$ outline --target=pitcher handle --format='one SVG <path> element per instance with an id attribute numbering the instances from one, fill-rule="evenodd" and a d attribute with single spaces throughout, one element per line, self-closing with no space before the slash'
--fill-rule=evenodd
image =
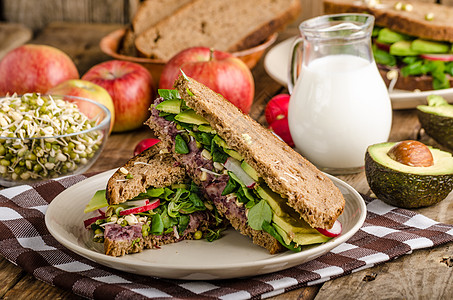
<path id="1" fill-rule="evenodd" d="M 299 66 L 301 64 L 298 64 L 299 59 L 298 50 L 300 44 L 303 44 L 303 37 L 299 37 L 294 40 L 294 41 L 291 47 L 290 59 L 288 69 L 288 78 L 287 82 L 289 94 L 292 94 L 293 89 L 298 76 Z"/>

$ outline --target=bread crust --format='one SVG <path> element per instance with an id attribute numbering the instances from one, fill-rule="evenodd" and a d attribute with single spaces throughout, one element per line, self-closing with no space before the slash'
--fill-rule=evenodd
<path id="1" fill-rule="evenodd" d="M 272 190 L 288 200 L 288 205 L 295 209 L 307 223 L 314 227 L 331 228 L 338 217 L 344 210 L 345 201 L 341 192 L 328 177 L 290 147 L 247 115 L 243 114 L 240 110 L 220 95 L 214 92 L 205 86 L 192 79 L 187 79 L 181 75 L 175 83 L 176 88 L 188 106 L 192 108 L 200 115 L 207 119 L 212 127 L 226 142 L 230 148 L 240 153 L 248 164 L 256 170 Z"/>
<path id="2" fill-rule="evenodd" d="M 106 195 L 109 205 L 119 204 L 131 199 L 143 192 L 151 186 L 156 188 L 169 186 L 176 183 L 180 183 L 184 182 L 185 174 L 184 168 L 177 166 L 171 154 L 165 153 L 160 153 L 165 147 L 161 142 L 147 149 L 129 160 L 123 167 L 119 169 L 109 178 L 106 189 Z M 134 177 L 126 179 L 127 174 L 122 173 L 122 168 L 126 169 Z"/>
<path id="3" fill-rule="evenodd" d="M 375 7 L 367 6 L 364 2 L 356 0 L 324 0 L 324 11 L 326 14 L 343 13 L 369 13 L 375 15 L 375 25 L 386 27 L 395 31 L 429 40 L 453 42 L 453 7 L 426 2 L 410 1 L 404 1 L 404 3 L 411 3 L 414 9 L 410 11 L 399 10 L 395 9 L 395 4 L 402 1 L 386 0 L 380 0 L 381 4 Z M 434 19 L 430 21 L 425 19 L 426 13 L 433 13 Z"/>

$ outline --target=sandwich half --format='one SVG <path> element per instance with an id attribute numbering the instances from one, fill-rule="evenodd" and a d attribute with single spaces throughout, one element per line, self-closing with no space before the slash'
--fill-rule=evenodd
<path id="1" fill-rule="evenodd" d="M 197 186 L 186 176 L 185 171 L 168 153 L 163 153 L 162 143 L 158 143 L 130 160 L 113 174 L 109 180 L 105 190 L 97 191 L 85 209 L 86 214 L 97 210 L 99 214 L 85 221 L 85 226 L 93 231 L 95 241 L 104 243 L 104 251 L 106 255 L 117 256 L 140 252 L 144 249 L 157 248 L 163 245 L 189 239 L 200 239 L 204 237 L 211 241 L 219 236 L 220 231 L 224 225 L 213 204 L 202 196 Z"/>
<path id="2" fill-rule="evenodd" d="M 453 7 L 420 1 L 371 0 L 324 0 L 324 10 L 326 14 L 341 13 L 368 13 L 375 16 L 375 27 L 373 31 L 373 48 L 374 56 L 382 77 L 389 87 L 404 90 L 429 90 L 450 88 L 453 83 Z"/>
<path id="3" fill-rule="evenodd" d="M 299 251 L 306 245 L 325 242 L 333 235 L 320 233 L 338 226 L 337 218 L 343 212 L 345 201 L 340 191 L 329 178 L 291 148 L 259 124 L 241 112 L 232 104 L 221 96 L 200 83 L 186 76 L 181 76 L 175 83 L 176 90 L 159 90 L 160 98 L 156 99 L 151 108 L 151 115 L 147 122 L 150 127 L 174 154 L 175 159 L 185 167 L 189 176 L 198 184 L 206 197 L 212 199 L 219 212 L 241 233 L 250 237 L 254 243 L 263 247 L 273 254 L 288 249 Z"/>

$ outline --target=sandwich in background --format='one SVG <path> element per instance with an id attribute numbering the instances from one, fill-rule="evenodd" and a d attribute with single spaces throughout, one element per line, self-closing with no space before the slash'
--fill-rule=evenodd
<path id="1" fill-rule="evenodd" d="M 341 233 L 341 225 L 336 219 L 343 212 L 345 201 L 340 191 L 329 178 L 286 144 L 248 116 L 243 114 L 233 105 L 218 94 L 196 81 L 183 75 L 175 83 L 176 90 L 159 90 L 160 98 L 156 99 L 151 108 L 151 116 L 147 122 L 150 127 L 175 155 L 175 159 L 185 167 L 189 176 L 198 184 L 206 197 L 212 199 L 219 212 L 241 233 L 251 238 L 254 243 L 265 248 L 272 254 L 280 252 L 286 248 L 296 251 L 301 251 L 304 245 L 322 243 Z"/>
<path id="2" fill-rule="evenodd" d="M 165 244 L 177 242 L 182 240 L 206 238 L 211 241 L 219 237 L 224 225 L 211 201 L 202 197 L 197 186 L 185 175 L 185 170 L 177 164 L 171 156 L 163 150 L 162 143 L 158 143 L 132 158 L 112 175 L 107 184 L 106 190 L 97 191 L 85 209 L 86 213 L 98 210 L 100 214 L 85 221 L 85 227 L 92 229 L 95 241 L 104 243 L 104 251 L 106 255 L 117 256 L 139 252 L 144 249 L 157 248 Z"/>
<path id="3" fill-rule="evenodd" d="M 373 49 L 375 59 L 384 80 L 391 89 L 414 90 L 433 90 L 450 88 L 453 82 L 453 51 L 452 47 L 453 37 L 453 7 L 436 4 L 432 2 L 382 0 L 371 1 L 359 0 L 324 0 L 324 10 L 325 14 L 348 13 L 368 13 L 375 16 L 375 28 L 373 32 Z"/>

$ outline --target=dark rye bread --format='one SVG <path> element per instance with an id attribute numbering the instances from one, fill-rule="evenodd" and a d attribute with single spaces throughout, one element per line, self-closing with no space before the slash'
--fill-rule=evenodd
<path id="1" fill-rule="evenodd" d="M 106 191 L 106 197 L 110 205 L 118 204 L 124 202 L 133 198 L 142 192 L 146 192 L 146 188 L 153 187 L 159 188 L 168 186 L 176 183 L 180 183 L 184 182 L 185 174 L 184 168 L 177 166 L 172 156 L 167 153 L 160 153 L 163 148 L 162 143 L 158 143 L 129 160 L 123 167 L 118 169 L 111 177 L 108 181 Z M 134 177 L 130 179 L 126 179 L 127 174 L 122 173 L 122 168 L 126 169 Z"/>
<path id="2" fill-rule="evenodd" d="M 426 2 L 410 1 L 381 0 L 379 5 L 371 6 L 367 5 L 365 1 L 355 0 L 324 0 L 324 11 L 326 14 L 343 13 L 351 12 L 352 13 L 369 13 L 374 15 L 376 19 L 374 24 L 384 27 L 406 34 L 430 40 L 453 42 L 453 7 Z M 396 10 L 394 5 L 398 2 L 409 3 L 414 7 L 411 11 Z M 432 13 L 434 17 L 431 21 L 426 20 L 425 17 L 427 13 Z"/>
<path id="3" fill-rule="evenodd" d="M 343 212 L 345 201 L 340 191 L 326 175 L 321 172 L 308 161 L 262 126 L 222 97 L 197 81 L 180 76 L 175 83 L 176 88 L 188 106 L 192 108 L 200 115 L 207 119 L 220 137 L 224 139 L 230 148 L 239 152 L 244 158 L 260 175 L 271 189 L 287 199 L 288 205 L 294 208 L 308 224 L 314 227 L 331 228 L 338 216 Z"/>
<path id="4" fill-rule="evenodd" d="M 222 51 L 232 52 L 249 48 L 257 45 L 295 19 L 301 10 L 300 0 L 194 0 L 180 8 L 168 17 L 163 19 L 137 36 L 135 42 L 136 47 L 141 56 L 167 61 L 177 53 L 189 47 L 202 46 L 213 48 Z"/>

